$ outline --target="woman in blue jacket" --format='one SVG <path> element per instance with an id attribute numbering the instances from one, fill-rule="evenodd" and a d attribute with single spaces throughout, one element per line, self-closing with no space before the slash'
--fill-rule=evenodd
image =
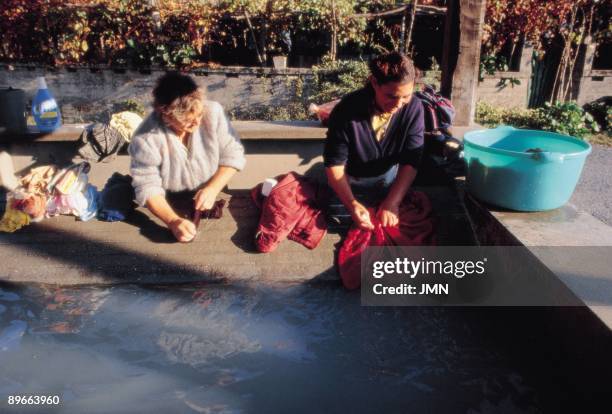
<path id="1" fill-rule="evenodd" d="M 354 190 L 367 189 L 370 193 L 373 189 L 382 190 L 383 198 L 375 214 L 383 226 L 394 226 L 399 224 L 398 214 L 400 204 L 414 180 L 423 151 L 424 135 L 423 109 L 420 100 L 413 95 L 416 77 L 416 70 L 411 60 L 403 54 L 393 52 L 374 58 L 370 63 L 370 75 L 366 86 L 344 97 L 331 113 L 324 152 L 324 161 L 329 184 L 359 226 L 365 229 L 372 229 L 373 225 L 366 207 L 355 197 Z"/>

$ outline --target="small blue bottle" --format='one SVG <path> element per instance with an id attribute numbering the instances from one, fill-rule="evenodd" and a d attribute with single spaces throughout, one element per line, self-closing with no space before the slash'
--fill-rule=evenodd
<path id="1" fill-rule="evenodd" d="M 49 91 L 44 77 L 37 77 L 38 90 L 33 100 L 32 107 L 32 114 L 36 123 L 37 127 L 40 132 L 46 133 L 51 132 L 59 128 L 62 124 L 60 110 L 58 104 Z"/>

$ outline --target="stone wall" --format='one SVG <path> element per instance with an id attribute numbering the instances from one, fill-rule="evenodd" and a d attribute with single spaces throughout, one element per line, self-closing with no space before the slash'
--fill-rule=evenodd
<path id="1" fill-rule="evenodd" d="M 612 96 L 612 70 L 599 70 L 593 67 L 593 64 L 596 52 L 596 45 L 589 37 L 583 46 L 584 56 L 582 60 L 582 65 L 578 65 L 578 69 L 574 76 L 574 83 L 573 98 L 581 105 L 591 102 L 598 99 L 603 96 Z"/>
<path id="2" fill-rule="evenodd" d="M 114 110 L 113 106 L 129 100 L 139 101 L 148 111 L 152 102 L 151 93 L 156 81 L 164 72 L 163 70 L 140 71 L 84 68 L 51 70 L 40 68 L 15 66 L 0 68 L 0 86 L 10 86 L 25 90 L 29 100 L 34 96 L 36 89 L 35 79 L 40 76 L 44 76 L 51 91 L 61 105 L 65 122 L 83 122 L 101 117 Z M 200 70 L 191 72 L 198 84 L 203 87 L 209 99 L 220 102 L 229 113 L 237 113 L 263 106 L 283 106 L 310 84 L 312 77 L 312 71 L 305 69 L 287 69 L 223 67 L 217 70 Z"/>
<path id="3" fill-rule="evenodd" d="M 534 48 L 527 44 L 522 48 L 518 71 L 498 72 L 493 75 L 484 75 L 484 79 L 479 83 L 477 91 L 477 100 L 489 103 L 496 106 L 526 108 L 528 104 L 529 91 L 532 72 L 531 61 Z M 519 80 L 520 84 L 512 85 L 511 79 Z"/>
<path id="4" fill-rule="evenodd" d="M 50 69 L 22 66 L 0 67 L 0 87 L 10 86 L 24 89 L 29 99 L 33 97 L 36 87 L 35 77 L 44 76 L 52 92 L 62 107 L 62 114 L 66 123 L 77 123 L 103 119 L 117 109 L 117 105 L 129 100 L 143 104 L 146 110 L 150 109 L 151 95 L 156 79 L 165 72 L 161 69 L 142 71 L 80 68 L 72 69 Z M 256 113 L 265 107 L 286 108 L 290 102 L 307 94 L 313 79 L 312 70 L 293 68 L 285 69 L 230 67 L 221 67 L 217 69 L 196 70 L 192 72 L 196 80 L 204 89 L 209 99 L 220 102 L 231 117 L 239 119 L 253 119 L 244 115 L 248 112 Z M 497 106 L 526 108 L 528 100 L 531 72 L 531 49 L 525 47 L 519 71 L 503 72 L 485 76 L 478 86 L 477 99 Z M 612 71 L 593 70 L 587 65 L 576 88 L 576 99 L 583 104 L 610 93 L 612 89 Z M 426 81 L 439 85 L 440 72 L 425 72 Z M 519 79 L 520 84 L 512 85 L 509 78 Z"/>
<path id="5" fill-rule="evenodd" d="M 129 100 L 140 102 L 149 110 L 151 102 L 151 93 L 157 78 L 163 74 L 164 70 L 141 71 L 81 68 L 52 70 L 25 66 L 14 66 L 10 68 L 0 66 L 0 86 L 10 86 L 23 89 L 31 100 L 36 90 L 36 77 L 44 76 L 52 92 L 62 107 L 62 113 L 66 123 L 85 122 L 102 118 L 115 110 L 113 106 Z M 215 70 L 201 70 L 192 72 L 196 80 L 204 89 L 209 99 L 220 102 L 231 115 L 243 118 L 246 111 L 253 111 L 264 106 L 282 107 L 292 100 L 306 92 L 312 83 L 313 75 L 311 69 L 284 69 L 223 67 Z M 478 98 L 497 105 L 526 106 L 529 74 L 521 72 L 508 72 L 486 77 L 479 85 Z M 521 79 L 520 85 L 502 87 L 498 85 L 500 79 L 512 76 Z M 426 72 L 424 81 L 439 85 L 440 72 Z"/>
<path id="6" fill-rule="evenodd" d="M 529 89 L 531 73 L 511 72 L 499 72 L 494 75 L 485 75 L 483 80 L 478 84 L 477 93 L 477 100 L 485 102 L 496 106 L 511 107 L 526 108 L 528 104 Z M 513 85 L 509 79 L 517 79 L 521 84 Z"/>
<path id="7" fill-rule="evenodd" d="M 583 105 L 598 99 L 603 96 L 612 96 L 612 70 L 592 70 L 580 78 L 580 86 L 577 98 L 578 104 Z"/>

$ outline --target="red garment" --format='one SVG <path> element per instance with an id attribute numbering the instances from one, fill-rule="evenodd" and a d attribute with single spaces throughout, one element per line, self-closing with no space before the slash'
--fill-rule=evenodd
<path id="1" fill-rule="evenodd" d="M 325 215 L 319 207 L 324 205 L 326 194 L 326 189 L 317 183 L 294 172 L 291 172 L 283 176 L 277 177 L 278 183 L 271 191 L 267 198 L 261 195 L 261 184 L 252 189 L 251 195 L 256 204 L 262 211 L 255 239 L 257 249 L 261 252 L 270 252 L 276 249 L 282 240 L 287 237 L 301 244 L 310 249 L 314 249 L 326 234 L 327 226 Z"/>
<path id="2" fill-rule="evenodd" d="M 27 194 L 26 198 L 20 199 L 14 199 L 12 205 L 12 209 L 19 210 L 29 215 L 32 220 L 37 221 L 42 220 L 45 214 L 46 209 L 47 197 L 43 195 L 35 194 Z"/>
<path id="3" fill-rule="evenodd" d="M 399 246 L 409 246 L 430 245 L 434 244 L 433 220 L 430 216 L 432 210 L 430 200 L 424 193 L 411 191 L 403 200 L 399 210 L 399 225 L 395 227 L 383 227 L 375 216 L 376 210 L 372 208 L 368 209 L 372 223 L 376 226 L 374 230 L 364 230 L 354 225 L 349 231 L 338 254 L 338 265 L 341 279 L 346 289 L 356 289 L 360 287 L 361 279 L 361 255 L 367 247 L 392 245 Z"/>

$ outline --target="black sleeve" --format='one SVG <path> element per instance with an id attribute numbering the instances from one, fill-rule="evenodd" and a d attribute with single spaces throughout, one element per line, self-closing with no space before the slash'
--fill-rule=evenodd
<path id="1" fill-rule="evenodd" d="M 418 168 L 422 157 L 424 146 L 424 115 L 423 106 L 420 100 L 417 96 L 413 96 L 414 101 L 411 105 L 410 111 L 408 111 L 406 123 L 408 128 L 406 132 L 403 150 L 399 158 L 399 164 L 404 165 L 411 165 L 416 169 Z"/>
<path id="2" fill-rule="evenodd" d="M 349 153 L 349 141 L 346 129 L 346 124 L 335 110 L 330 116 L 323 154 L 325 168 L 326 167 L 342 165 L 346 165 Z"/>

